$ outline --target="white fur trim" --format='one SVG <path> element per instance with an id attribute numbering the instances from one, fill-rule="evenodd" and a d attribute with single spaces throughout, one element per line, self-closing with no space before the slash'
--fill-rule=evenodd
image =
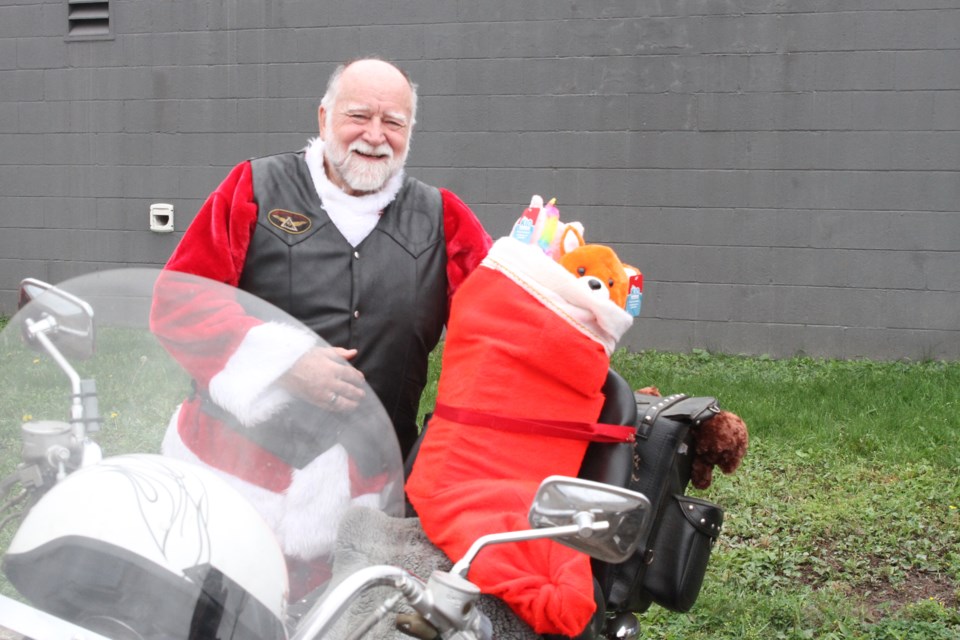
<path id="1" fill-rule="evenodd" d="M 370 500 L 366 494 L 351 501 L 348 454 L 342 446 L 336 445 L 318 456 L 304 469 L 294 471 L 291 485 L 285 493 L 278 493 L 250 483 L 209 465 L 190 450 L 182 440 L 177 429 L 179 406 L 169 423 L 160 449 L 164 455 L 204 467 L 224 480 L 250 502 L 266 521 L 275 534 L 285 555 L 307 560 L 333 553 L 339 522 L 347 508 L 355 501 L 369 506 Z"/>
<path id="2" fill-rule="evenodd" d="M 234 414 L 244 426 L 251 426 L 259 423 L 273 415 L 291 400 L 293 396 L 273 383 L 304 354 L 319 342 L 313 333 L 282 323 L 269 322 L 255 327 L 248 331 L 241 344 L 228 361 L 225 367 L 210 380 L 209 393 L 215 403 Z"/>
<path id="3" fill-rule="evenodd" d="M 580 280 L 542 252 L 537 246 L 528 245 L 509 237 L 504 237 L 497 240 L 480 266 L 500 271 L 581 332 L 603 345 L 608 355 L 612 354 L 618 340 L 632 325 L 633 319 L 631 315 L 607 298 L 598 296 L 582 284 Z"/>
<path id="4" fill-rule="evenodd" d="M 393 201 L 403 184 L 404 173 L 402 169 L 388 181 L 380 191 L 362 196 L 351 196 L 328 180 L 324 166 L 323 153 L 323 141 L 319 138 L 313 138 L 306 147 L 305 160 L 309 169 L 314 186 L 329 217 L 352 246 L 356 247 L 369 235 L 379 220 L 381 211 Z"/>
<path id="5" fill-rule="evenodd" d="M 349 470 L 349 457 L 345 449 L 338 444 L 319 455 L 305 467 L 294 472 L 292 483 L 284 498 L 284 516 L 277 529 L 282 548 L 289 555 L 304 559 L 308 559 L 333 552 L 338 525 L 351 500 L 351 492 Z"/>

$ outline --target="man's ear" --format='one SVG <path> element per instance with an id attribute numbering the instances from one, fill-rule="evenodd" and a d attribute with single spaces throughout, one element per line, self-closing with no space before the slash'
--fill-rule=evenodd
<path id="1" fill-rule="evenodd" d="M 321 105 L 318 108 L 318 127 L 319 135 L 320 139 L 326 141 L 326 112 L 325 107 Z"/>

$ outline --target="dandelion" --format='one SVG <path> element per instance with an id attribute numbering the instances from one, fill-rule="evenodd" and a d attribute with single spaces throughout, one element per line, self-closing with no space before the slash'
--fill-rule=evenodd
<path id="1" fill-rule="evenodd" d="M 23 414 L 22 418 L 22 422 L 28 422 L 32 421 L 33 417 L 31 414 L 27 413 L 28 414 Z"/>
<path id="2" fill-rule="evenodd" d="M 40 363 L 40 359 L 38 358 L 34 358 L 32 362 L 34 363 L 32 364 L 38 364 Z"/>

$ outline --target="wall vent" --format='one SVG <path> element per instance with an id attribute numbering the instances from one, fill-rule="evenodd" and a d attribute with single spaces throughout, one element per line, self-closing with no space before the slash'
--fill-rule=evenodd
<path id="1" fill-rule="evenodd" d="M 112 37 L 109 0 L 68 0 L 68 27 L 67 38 L 74 40 L 108 39 Z"/>

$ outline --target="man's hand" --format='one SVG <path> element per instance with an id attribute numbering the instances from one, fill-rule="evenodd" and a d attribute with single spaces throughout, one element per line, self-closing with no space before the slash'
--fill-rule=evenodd
<path id="1" fill-rule="evenodd" d="M 292 393 L 320 407 L 333 411 L 349 411 L 355 409 L 365 394 L 363 387 L 364 378 L 362 373 L 345 362 L 356 355 L 356 350 L 337 347 L 315 347 L 302 356 L 280 379 L 281 384 Z"/>

